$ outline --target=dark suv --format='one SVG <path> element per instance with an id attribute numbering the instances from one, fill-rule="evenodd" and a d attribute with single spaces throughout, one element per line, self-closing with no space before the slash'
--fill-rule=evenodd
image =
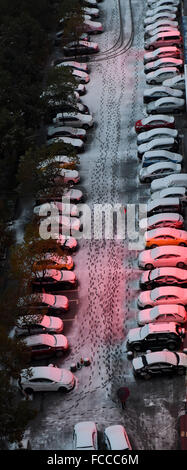
<path id="1" fill-rule="evenodd" d="M 185 329 L 179 325 L 173 322 L 167 323 L 151 323 L 139 328 L 130 329 L 127 338 L 127 349 L 133 351 L 148 351 L 146 350 L 157 351 L 166 348 L 172 351 L 179 349 L 181 347 L 185 334 Z"/>

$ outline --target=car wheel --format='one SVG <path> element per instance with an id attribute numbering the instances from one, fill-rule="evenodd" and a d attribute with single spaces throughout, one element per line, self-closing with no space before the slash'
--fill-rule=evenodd
<path id="1" fill-rule="evenodd" d="M 153 249 L 157 247 L 157 246 L 158 245 L 154 244 L 150 246 L 150 249 Z"/>
<path id="2" fill-rule="evenodd" d="M 185 267 L 185 263 L 181 262 L 179 262 L 178 264 L 177 262 L 177 267 L 180 268 L 184 268 Z"/>
<path id="3" fill-rule="evenodd" d="M 32 388 L 26 388 L 25 391 L 26 394 L 29 395 L 33 394 L 34 392 Z"/>
<path id="4" fill-rule="evenodd" d="M 185 243 L 180 243 L 179 246 L 187 247 L 187 244 Z"/>
<path id="5" fill-rule="evenodd" d="M 68 390 L 64 387 L 61 387 L 57 390 L 61 393 L 66 393 L 67 391 Z"/>
<path id="6" fill-rule="evenodd" d="M 170 351 L 174 351 L 175 350 L 177 346 L 176 342 L 172 341 L 171 341 L 167 343 L 167 347 Z"/>
<path id="7" fill-rule="evenodd" d="M 146 183 L 150 183 L 151 181 L 151 179 L 149 178 L 145 178 L 144 182 Z"/>
<path id="8" fill-rule="evenodd" d="M 88 124 L 84 124 L 82 127 L 84 128 L 82 129 L 88 130 L 89 129 L 89 125 Z"/>
<path id="9" fill-rule="evenodd" d="M 145 265 L 145 269 L 150 270 L 151 270 L 155 267 L 150 263 L 149 263 Z"/>

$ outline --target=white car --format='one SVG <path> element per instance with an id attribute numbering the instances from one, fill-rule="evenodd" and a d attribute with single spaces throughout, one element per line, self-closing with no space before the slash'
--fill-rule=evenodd
<path id="1" fill-rule="evenodd" d="M 185 89 L 185 79 L 183 73 L 182 75 L 178 75 L 173 77 L 174 78 L 166 79 L 163 82 L 163 86 L 168 86 L 172 88 L 179 89 L 184 91 Z"/>
<path id="2" fill-rule="evenodd" d="M 92 17 L 99 17 L 100 12 L 98 8 L 83 7 L 83 9 L 82 9 L 84 13 L 91 16 Z"/>
<path id="3" fill-rule="evenodd" d="M 65 250 L 69 250 L 73 251 L 77 249 L 78 243 L 77 241 L 74 237 L 70 236 L 66 236 L 58 234 L 57 235 L 56 242 L 61 248 Z"/>
<path id="4" fill-rule="evenodd" d="M 172 6 L 174 5 L 178 7 L 180 4 L 181 0 L 157 0 L 159 1 L 155 0 L 147 0 L 147 3 L 150 8 L 154 8 L 156 7 L 164 4 L 165 5 L 172 5 Z"/>
<path id="5" fill-rule="evenodd" d="M 55 202 L 41 204 L 41 205 L 36 206 L 33 211 L 35 215 L 39 216 L 41 211 L 45 210 L 51 212 L 52 209 L 57 210 L 61 214 L 63 214 L 71 216 L 79 216 L 79 211 L 77 205 L 67 204 L 56 201 L 53 201 Z"/>
<path id="6" fill-rule="evenodd" d="M 137 143 L 138 145 L 151 141 L 152 139 L 166 137 L 172 137 L 176 139 L 178 138 L 178 130 L 174 129 L 158 127 L 159 128 L 152 129 L 152 130 L 140 133 L 137 137 Z"/>
<path id="7" fill-rule="evenodd" d="M 69 198 L 71 202 L 78 203 L 82 201 L 84 196 L 83 197 L 83 192 L 81 190 L 75 189 L 72 189 L 64 191 L 63 197 Z"/>
<path id="8" fill-rule="evenodd" d="M 84 142 L 80 139 L 78 139 L 62 136 L 58 137 L 56 137 L 52 138 L 47 141 L 47 145 L 51 145 L 55 143 L 58 143 L 63 142 L 64 144 L 71 145 L 77 150 L 79 151 L 79 152 L 84 150 Z"/>
<path id="9" fill-rule="evenodd" d="M 106 428 L 105 427 L 104 436 L 104 441 L 107 449 L 110 450 L 132 450 L 127 433 L 123 425 L 113 425 Z"/>
<path id="10" fill-rule="evenodd" d="M 180 98 L 176 98 L 171 96 L 166 98 L 161 98 L 147 104 L 147 111 L 149 114 L 162 113 L 167 113 L 169 112 L 174 113 L 178 113 L 178 114 L 184 110 L 185 106 L 185 100 Z"/>
<path id="11" fill-rule="evenodd" d="M 165 213 L 174 212 L 183 213 L 183 208 L 181 204 L 180 199 L 175 197 L 170 197 L 172 198 L 164 198 L 152 200 L 151 199 L 148 201 L 147 208 L 147 216 L 151 216 L 158 213 L 162 213 L 167 212 Z"/>
<path id="12" fill-rule="evenodd" d="M 147 218 L 144 218 L 140 219 L 139 225 L 140 229 L 145 231 L 148 230 L 152 230 L 161 227 L 171 227 L 175 228 L 180 229 L 184 227 L 184 220 L 182 216 L 180 214 L 176 213 L 165 213 L 163 214 L 157 214 Z"/>
<path id="13" fill-rule="evenodd" d="M 174 186 L 182 186 L 186 188 L 187 186 L 187 173 L 182 173 L 180 174 L 175 174 L 164 177 L 154 181 L 155 180 L 152 181 L 150 190 L 152 192 L 166 188 L 168 188 Z"/>
<path id="14" fill-rule="evenodd" d="M 173 25 L 169 25 L 165 24 L 150 30 L 146 32 L 145 32 L 144 36 L 145 40 L 149 39 L 149 38 L 163 32 L 169 31 L 167 32 L 178 31 L 178 27 L 174 27 Z M 152 24 L 151 26 L 153 26 Z"/>
<path id="15" fill-rule="evenodd" d="M 187 305 L 187 289 L 185 288 L 178 287 L 174 286 L 165 286 L 157 288 L 147 291 L 141 292 L 139 295 L 138 300 L 138 304 L 139 308 L 150 308 L 159 305 L 170 304 Z"/>
<path id="16" fill-rule="evenodd" d="M 163 11 L 164 12 L 173 13 L 177 14 L 178 8 L 175 6 L 164 4 L 162 5 L 160 5 L 153 8 L 148 8 L 146 12 L 146 16 L 152 16 L 157 14 Z"/>
<path id="17" fill-rule="evenodd" d="M 63 136 L 67 137 L 76 138 L 80 139 L 85 140 L 86 136 L 86 130 L 81 128 L 81 129 L 68 126 L 48 126 L 48 133 L 47 137 L 50 138 L 58 137 Z"/>
<path id="18" fill-rule="evenodd" d="M 183 100 L 183 91 L 181 90 L 174 89 L 160 85 L 161 86 L 150 87 L 145 89 L 143 97 L 144 103 L 152 102 L 153 100 L 157 100 L 163 97 L 169 97 L 182 98 Z"/>
<path id="19" fill-rule="evenodd" d="M 174 57 L 162 58 L 164 57 L 160 58 L 151 62 L 148 62 L 144 67 L 145 73 L 149 73 L 150 72 L 161 68 L 162 67 L 175 67 L 179 69 L 179 70 L 183 69 L 184 63 L 182 59 L 172 58 Z"/>
<path id="20" fill-rule="evenodd" d="M 139 177 L 139 178 L 141 182 L 150 183 L 153 179 L 160 178 L 161 175 L 169 175 L 172 173 L 180 173 L 181 171 L 181 165 L 170 162 L 159 162 L 161 163 L 157 163 L 147 166 L 149 167 L 144 167 L 140 170 Z"/>
<path id="21" fill-rule="evenodd" d="M 43 293 L 41 294 L 31 294 L 28 299 L 27 296 L 25 299 L 24 297 L 19 299 L 18 304 L 19 307 L 28 307 L 38 311 L 40 309 L 48 308 L 50 310 L 64 311 L 68 310 L 69 306 L 69 302 L 67 297 L 65 296 L 59 295 L 55 295 Z"/>
<path id="22" fill-rule="evenodd" d="M 98 450 L 98 440 L 96 424 L 95 423 L 91 421 L 86 421 L 88 422 L 81 422 L 77 423 L 74 427 L 73 438 L 73 449 L 77 451 L 88 450 Z"/>
<path id="23" fill-rule="evenodd" d="M 61 391 L 59 392 L 69 391 L 73 389 L 75 385 L 75 376 L 68 370 L 60 368 L 52 365 L 44 366 L 33 367 L 29 369 L 31 376 L 27 370 L 22 370 L 21 374 L 20 381 L 18 381 L 19 387 L 23 390 L 28 394 L 36 392 L 51 391 Z"/>
<path id="24" fill-rule="evenodd" d="M 162 286 L 172 286 L 187 287 L 187 282 L 186 271 L 187 270 L 174 267 L 159 267 L 161 268 L 156 268 L 152 270 L 146 270 L 142 275 L 140 281 L 140 288 L 143 290 L 147 290 Z"/>
<path id="25" fill-rule="evenodd" d="M 36 314 L 37 315 L 26 315 L 17 319 L 15 329 L 15 333 L 18 337 L 35 334 L 48 333 L 61 333 L 63 330 L 63 322 L 61 318 L 52 316 Z"/>
<path id="26" fill-rule="evenodd" d="M 142 159 L 142 168 L 143 168 L 158 162 L 170 162 L 175 163 L 182 164 L 183 160 L 183 156 L 180 154 L 172 152 L 165 150 L 154 150 L 156 151 L 145 152 Z"/>
<path id="27" fill-rule="evenodd" d="M 175 150 L 178 148 L 178 144 L 176 140 L 172 137 L 163 137 L 161 138 L 157 138 L 153 139 L 148 142 L 145 143 L 138 146 L 138 150 L 137 148 L 139 158 L 146 152 L 153 150 L 158 150 L 156 149 L 165 150 Z"/>
<path id="28" fill-rule="evenodd" d="M 65 112 L 63 113 L 58 113 L 54 119 L 53 117 L 53 122 L 54 124 L 63 125 L 67 125 L 75 127 L 83 127 L 84 129 L 88 129 L 93 126 L 93 119 L 92 115 L 85 114 L 79 113 Z"/>
<path id="29" fill-rule="evenodd" d="M 79 182 L 80 180 L 79 172 L 76 170 L 61 169 L 58 174 L 57 178 L 54 179 L 57 180 L 63 179 L 64 183 L 68 183 L 71 184 L 75 183 L 75 184 Z"/>
<path id="30" fill-rule="evenodd" d="M 179 72 L 179 71 L 176 67 L 172 66 L 174 67 L 161 67 L 161 68 L 154 71 L 150 72 L 146 74 L 146 82 L 149 84 L 153 85 L 160 84 L 167 79 L 172 78 L 178 74 Z"/>
<path id="31" fill-rule="evenodd" d="M 86 72 L 88 72 L 88 65 L 86 63 L 82 63 L 75 61 L 71 61 L 71 60 L 69 61 L 65 60 L 67 61 L 63 61 L 57 64 L 56 63 L 56 67 L 71 67 L 71 68 Z"/>
<path id="32" fill-rule="evenodd" d="M 183 201 L 186 201 L 187 199 L 187 188 L 178 186 L 179 187 L 173 187 L 165 188 L 161 190 L 156 191 L 150 195 L 152 200 L 160 198 L 174 197 L 178 197 L 179 198 Z"/>
<path id="33" fill-rule="evenodd" d="M 90 19 L 85 19 L 84 24 L 84 28 L 86 31 L 86 32 L 91 34 L 102 33 L 103 31 L 103 27 L 102 23 L 89 20 Z"/>
<path id="34" fill-rule="evenodd" d="M 72 75 L 81 83 L 85 84 L 89 83 L 90 79 L 90 78 L 89 74 L 83 71 L 80 70 L 76 70 L 76 69 L 72 71 Z"/>
<path id="35" fill-rule="evenodd" d="M 162 58 L 171 57 L 181 58 L 181 50 L 175 46 L 166 46 L 168 47 L 164 47 L 156 48 L 155 50 L 145 53 L 144 58 L 144 64 L 148 63 L 148 62 Z"/>
<path id="36" fill-rule="evenodd" d="M 138 261 L 138 265 L 140 268 L 150 270 L 154 268 L 165 267 L 172 267 L 185 268 L 187 265 L 187 247 L 179 246 L 163 245 L 165 246 L 161 246 L 148 250 L 144 250 L 139 254 Z"/>
<path id="37" fill-rule="evenodd" d="M 146 26 L 150 24 L 153 24 L 162 19 L 176 20 L 176 13 L 171 13 L 161 12 L 159 13 L 158 13 L 153 16 L 145 17 L 144 22 L 144 26 Z"/>
<path id="38" fill-rule="evenodd" d="M 176 323 L 185 323 L 186 321 L 187 316 L 185 308 L 183 306 L 175 304 L 171 304 L 167 305 L 168 304 L 164 305 L 160 305 L 149 309 L 142 309 L 138 314 L 137 321 L 139 326 L 142 326 L 148 323 L 162 322 L 167 323 L 165 322 L 170 322 L 172 321 Z"/>
<path id="39" fill-rule="evenodd" d="M 65 270 L 46 269 L 45 271 L 38 271 L 34 277 L 33 275 L 32 284 L 34 286 L 39 286 L 42 288 L 46 287 L 51 286 L 51 289 L 54 290 L 55 286 L 60 284 L 62 287 L 62 291 L 64 287 L 69 287 L 76 286 L 77 284 L 77 279 L 75 273 L 71 271 Z"/>
<path id="40" fill-rule="evenodd" d="M 186 374 L 187 364 L 187 354 L 179 352 L 163 351 L 156 351 L 158 352 L 153 352 L 145 354 L 141 356 L 134 358 L 132 362 L 133 366 L 133 370 L 135 377 L 143 378 L 147 380 L 155 376 L 162 376 L 166 374 L 166 376 L 176 374 L 181 376 Z"/>
<path id="41" fill-rule="evenodd" d="M 82 96 L 83 94 L 84 96 L 86 92 L 86 88 L 85 85 L 80 83 L 80 84 L 77 85 L 75 92 Z"/>

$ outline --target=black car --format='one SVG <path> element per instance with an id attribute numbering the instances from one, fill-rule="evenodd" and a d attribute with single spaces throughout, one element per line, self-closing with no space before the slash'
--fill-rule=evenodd
<path id="1" fill-rule="evenodd" d="M 64 46 L 63 51 L 64 49 L 64 55 L 67 56 L 73 56 L 84 55 L 92 53 L 95 53 L 99 51 L 99 48 L 97 44 L 92 42 L 82 41 L 78 41 L 76 42 L 74 41 Z"/>
<path id="2" fill-rule="evenodd" d="M 148 271 L 149 270 L 144 271 L 141 277 L 140 282 L 140 288 L 143 290 L 147 290 L 156 288 L 156 287 L 172 285 L 170 286 L 187 287 L 187 279 L 186 270 L 175 267 L 161 267 Z"/>
<path id="3" fill-rule="evenodd" d="M 173 322 L 167 323 L 160 323 L 151 323 L 147 324 L 142 327 L 138 328 L 130 329 L 127 338 L 127 349 L 130 351 L 136 351 L 136 352 L 149 350 L 156 351 L 167 348 L 171 351 L 177 350 L 181 347 L 185 334 L 185 329 L 181 328 L 181 326 Z"/>

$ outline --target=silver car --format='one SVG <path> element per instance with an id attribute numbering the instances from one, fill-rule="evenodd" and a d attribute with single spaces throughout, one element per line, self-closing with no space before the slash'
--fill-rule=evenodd
<path id="1" fill-rule="evenodd" d="M 143 97 L 144 101 L 144 103 L 147 103 L 151 101 L 159 99 L 163 97 L 172 97 L 179 98 L 183 99 L 183 91 L 170 88 L 171 87 L 165 87 L 161 85 L 160 86 L 150 87 L 145 89 Z"/>
<path id="2" fill-rule="evenodd" d="M 154 150 L 156 151 L 145 152 L 142 159 L 142 168 L 150 165 L 155 163 L 170 162 L 175 163 L 179 163 L 181 164 L 183 160 L 183 156 L 180 154 L 172 152 L 165 150 Z"/>
<path id="3" fill-rule="evenodd" d="M 176 173 L 180 173 L 181 171 L 181 166 L 180 164 L 176 164 L 169 162 L 165 162 L 161 163 L 157 163 L 150 165 L 147 167 L 140 170 L 139 178 L 141 182 L 150 183 L 153 179 L 160 178 L 161 175 L 169 175 L 174 172 Z"/>
<path id="4" fill-rule="evenodd" d="M 176 13 L 171 13 L 162 12 L 158 13 L 153 16 L 146 17 L 144 20 L 144 26 L 146 26 L 150 24 L 153 24 L 159 20 L 163 19 L 176 20 Z"/>
<path id="5" fill-rule="evenodd" d="M 164 47 L 157 48 L 153 51 L 147 52 L 144 56 L 144 62 L 145 64 L 151 61 L 156 60 L 163 57 L 165 58 L 168 57 L 173 57 L 180 58 L 182 55 L 180 49 L 175 46 L 166 46 Z"/>
<path id="6" fill-rule="evenodd" d="M 178 113 L 178 114 L 184 110 L 185 106 L 185 100 L 182 98 L 177 98 L 170 96 L 172 97 L 162 98 L 156 100 L 147 104 L 147 110 L 148 114 L 165 113 L 171 112 L 172 113 Z"/>
<path id="7" fill-rule="evenodd" d="M 138 154 L 139 158 L 141 158 L 145 152 L 153 150 L 162 149 L 171 150 L 175 150 L 178 148 L 178 144 L 174 138 L 172 137 L 164 137 L 162 138 L 156 138 L 146 143 L 142 144 L 138 146 Z"/>
<path id="8" fill-rule="evenodd" d="M 154 71 L 150 72 L 146 74 L 146 82 L 149 84 L 154 85 L 159 84 L 163 84 L 163 82 L 164 80 L 172 78 L 178 74 L 179 74 L 179 69 L 178 71 L 177 67 L 161 67 L 161 68 Z"/>
<path id="9" fill-rule="evenodd" d="M 144 67 L 145 73 L 149 73 L 150 72 L 161 68 L 162 67 L 175 67 L 182 71 L 184 64 L 184 63 L 182 59 L 172 58 L 174 57 L 169 57 L 167 58 L 160 58 L 151 62 L 147 63 Z"/>
<path id="10" fill-rule="evenodd" d="M 187 201 L 187 188 L 183 187 L 168 187 L 170 188 L 165 188 L 161 190 L 155 192 L 151 194 L 151 199 L 154 200 L 160 198 L 177 197 L 181 199 L 183 201 Z"/>
<path id="11" fill-rule="evenodd" d="M 149 131 L 143 132 L 138 135 L 137 140 L 138 145 L 151 141 L 153 139 L 161 138 L 166 137 L 172 137 L 176 139 L 178 138 L 178 130 L 174 129 L 158 127 Z"/>
<path id="12" fill-rule="evenodd" d="M 182 186 L 187 188 L 187 173 L 182 173 L 180 174 L 175 174 L 165 177 L 161 178 L 158 180 L 152 181 L 150 189 L 151 191 L 152 192 L 166 188 L 171 187 L 178 186 Z"/>
<path id="13" fill-rule="evenodd" d="M 184 75 L 180 75 L 182 74 L 172 77 L 174 78 L 166 79 L 163 82 L 164 87 L 165 86 L 168 86 L 172 88 L 183 90 L 185 90 L 185 80 Z"/>

